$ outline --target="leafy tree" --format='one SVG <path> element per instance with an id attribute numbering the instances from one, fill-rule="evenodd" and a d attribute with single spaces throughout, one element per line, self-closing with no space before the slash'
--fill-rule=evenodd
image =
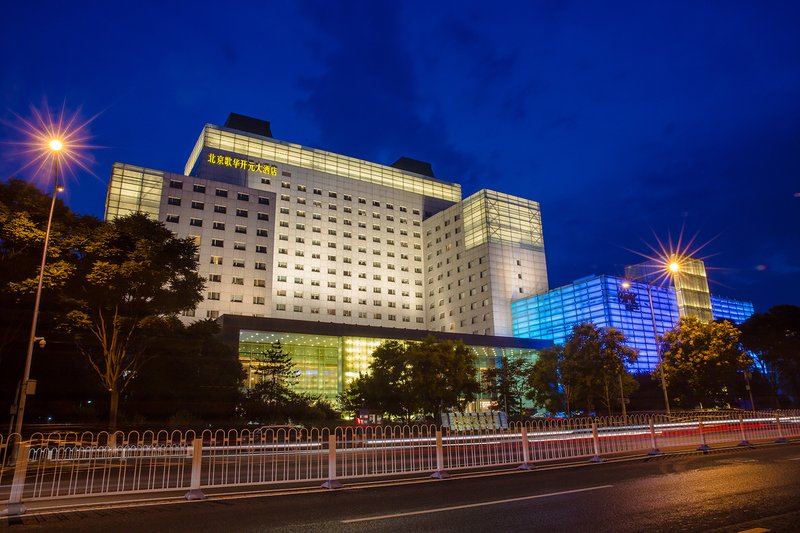
<path id="1" fill-rule="evenodd" d="M 733 398 L 730 389 L 738 380 L 737 373 L 750 367 L 752 361 L 739 344 L 740 331 L 728 321 L 712 322 L 705 322 L 693 317 L 682 317 L 677 326 L 665 334 L 661 340 L 663 362 L 656 368 L 656 374 L 663 371 L 668 384 L 676 403 L 686 406 L 704 402 L 719 406 L 726 404 Z"/>
<path id="2" fill-rule="evenodd" d="M 780 407 L 778 392 L 781 388 L 792 389 L 796 399 L 800 393 L 800 307 L 789 305 L 779 305 L 771 307 L 766 313 L 753 315 L 740 326 L 742 344 L 748 350 L 756 354 L 755 364 L 768 382 L 773 395 L 776 407 Z"/>
<path id="3" fill-rule="evenodd" d="M 368 374 L 362 375 L 351 383 L 342 398 L 344 406 L 349 410 L 354 410 L 361 406 L 366 406 L 383 414 L 408 420 L 415 414 L 432 415 L 453 408 L 463 409 L 467 402 L 474 400 L 480 388 L 477 378 L 477 358 L 463 343 L 437 339 L 430 337 L 420 342 L 402 343 L 398 341 L 386 341 L 374 351 Z"/>
<path id="4" fill-rule="evenodd" d="M 17 179 L 11 179 L 0 184 L 0 391 L 0 401 L 6 400 L 10 402 L 22 373 L 29 334 L 47 223 L 52 197 L 27 182 Z M 74 241 L 86 228 L 102 224 L 95 218 L 75 215 L 58 197 L 55 203 L 38 320 L 37 333 L 46 336 L 48 341 L 47 354 L 58 352 L 56 341 L 58 337 L 54 332 L 60 310 L 59 301 L 55 294 L 75 273 L 75 257 L 71 250 Z M 42 368 L 36 369 L 39 354 L 37 346 L 32 376 L 42 378 Z M 47 393 L 44 382 L 40 382 L 38 398 Z M 35 410 L 36 396 L 29 407 Z"/>
<path id="5" fill-rule="evenodd" d="M 524 412 L 524 403 L 530 386 L 528 377 L 531 372 L 530 363 L 522 358 L 504 358 L 500 367 L 487 369 L 484 374 L 487 391 L 492 399 L 494 408 L 506 411 L 509 416 L 522 416 Z"/>
<path id="6" fill-rule="evenodd" d="M 626 366 L 632 364 L 638 358 L 638 352 L 626 346 L 624 334 L 620 331 L 613 328 L 600 328 L 590 323 L 582 323 L 575 326 L 564 347 L 564 359 L 560 372 L 565 386 L 572 388 L 572 394 L 578 404 L 582 402 L 588 412 L 594 412 L 597 399 L 605 402 L 607 410 L 611 412 L 612 406 L 611 391 L 621 375 L 627 374 Z"/>
<path id="7" fill-rule="evenodd" d="M 290 355 L 285 351 L 279 341 L 272 344 L 259 359 L 260 363 L 258 371 L 261 381 L 246 392 L 240 406 L 240 410 L 248 422 L 267 423 L 285 423 L 293 421 L 302 421 L 316 423 L 326 420 L 339 419 L 339 414 L 328 401 L 319 396 L 296 392 L 293 388 L 297 382 L 298 372 Z"/>
<path id="8" fill-rule="evenodd" d="M 244 371 L 238 357 L 237 350 L 218 339 L 219 325 L 212 320 L 198 321 L 186 326 L 174 316 L 163 321 L 159 328 L 148 332 L 154 341 L 148 350 L 149 359 L 125 393 L 125 412 L 153 420 L 165 421 L 179 419 L 229 423 L 236 415 L 236 408 L 241 398 L 240 390 L 244 379 Z"/>
<path id="9" fill-rule="evenodd" d="M 530 368 L 527 378 L 528 389 L 526 396 L 536 404 L 542 406 L 547 410 L 552 413 L 563 411 L 570 413 L 573 389 L 563 381 L 560 370 L 564 361 L 564 347 L 560 345 L 555 345 L 550 347 L 540 350 L 535 362 Z"/>
<path id="10" fill-rule="evenodd" d="M 76 337 L 77 344 L 110 396 L 110 429 L 116 428 L 120 393 L 135 379 L 146 359 L 147 351 L 153 340 L 144 333 L 150 324 L 186 309 L 194 308 L 200 300 L 204 281 L 196 272 L 197 245 L 190 239 L 177 238 L 161 223 L 137 213 L 120 218 L 89 231 L 73 249 L 77 259 L 77 276 L 64 288 L 65 301 L 71 309 L 65 316 L 66 326 Z"/>

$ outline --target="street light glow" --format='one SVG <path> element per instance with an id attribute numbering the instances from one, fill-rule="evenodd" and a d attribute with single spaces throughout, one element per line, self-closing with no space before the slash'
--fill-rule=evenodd
<path id="1" fill-rule="evenodd" d="M 58 139 L 53 139 L 49 142 L 49 146 L 52 151 L 56 152 L 60 151 L 63 147 L 63 143 Z"/>
<path id="2" fill-rule="evenodd" d="M 677 273 L 680 269 L 680 264 L 674 261 L 669 264 L 669 270 L 674 273 Z"/>

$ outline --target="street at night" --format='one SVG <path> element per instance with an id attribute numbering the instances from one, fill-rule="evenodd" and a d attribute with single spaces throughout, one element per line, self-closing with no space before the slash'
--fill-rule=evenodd
<path id="1" fill-rule="evenodd" d="M 291 531 L 741 531 L 760 527 L 772 531 L 796 531 L 800 510 L 800 446 L 790 444 L 657 457 L 577 466 L 544 468 L 528 472 L 510 470 L 459 475 L 440 482 L 422 477 L 412 481 L 357 485 L 350 484 L 340 491 L 310 490 L 295 492 L 214 497 L 202 502 L 164 501 L 157 504 L 64 511 L 31 510 L 29 514 L 9 524 L 5 519 L 0 527 L 21 531 L 33 530 L 86 531 L 255 531 L 276 529 Z"/>

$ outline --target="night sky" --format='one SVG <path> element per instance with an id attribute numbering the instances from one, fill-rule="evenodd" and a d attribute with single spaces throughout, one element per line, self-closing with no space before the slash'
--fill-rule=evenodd
<path id="1" fill-rule="evenodd" d="M 758 312 L 780 303 L 800 304 L 800 2 L 527 2 L 523 3 L 447 2 L 237 2 L 30 2 L 9 2 L 0 19 L 1 141 L 19 139 L 17 114 L 30 118 L 30 107 L 77 110 L 91 122 L 93 173 L 75 172 L 68 185 L 68 202 L 75 211 L 102 216 L 111 163 L 117 161 L 180 173 L 204 123 L 222 124 L 231 111 L 271 120 L 274 137 L 388 165 L 403 155 L 431 162 L 438 178 L 462 183 L 465 195 L 486 187 L 541 202 L 551 288 L 591 274 L 622 274 L 624 265 L 642 260 L 634 253 L 682 231 L 703 244 L 713 294 L 752 300 Z M 33 179 L 12 144 L 0 144 L 0 176 Z"/>

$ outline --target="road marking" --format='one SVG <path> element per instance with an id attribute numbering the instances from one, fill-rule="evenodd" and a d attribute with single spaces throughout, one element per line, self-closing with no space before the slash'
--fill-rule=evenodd
<path id="1" fill-rule="evenodd" d="M 771 531 L 771 530 L 763 528 L 757 527 L 758 528 L 753 528 L 746 530 L 741 531 L 738 533 L 767 533 Z"/>
<path id="2" fill-rule="evenodd" d="M 502 504 L 543 498 L 562 495 L 592 491 L 606 488 L 610 488 L 614 485 L 604 485 L 571 490 L 514 498 L 454 506 L 445 507 L 425 510 L 391 514 L 344 520 L 340 523 L 352 523 L 386 519 L 443 512 Z"/>
<path id="3" fill-rule="evenodd" d="M 800 460 L 800 457 L 793 457 L 795 458 L 790 458 L 787 460 L 794 461 Z"/>

